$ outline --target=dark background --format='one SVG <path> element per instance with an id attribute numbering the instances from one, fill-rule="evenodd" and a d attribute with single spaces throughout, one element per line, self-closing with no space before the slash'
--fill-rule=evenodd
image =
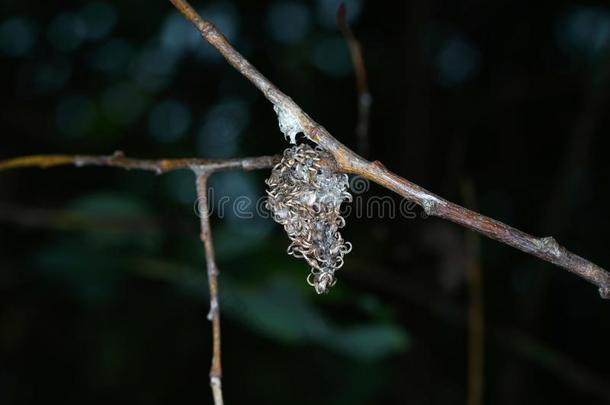
<path id="1" fill-rule="evenodd" d="M 411 404 L 463 404 L 467 397 L 468 263 L 480 260 L 484 281 L 486 330 L 485 404 L 610 403 L 609 303 L 601 301 L 594 287 L 563 270 L 495 242 L 482 239 L 480 258 L 470 256 L 461 227 L 435 219 L 392 217 L 388 214 L 348 218 L 343 234 L 354 246 L 330 295 L 318 296 L 305 282 L 308 266 L 284 254 L 289 241 L 280 226 L 265 218 L 240 219 L 229 210 L 212 222 L 220 269 L 225 399 L 227 403 Z M 394 171 L 448 199 L 464 205 L 463 185 L 472 182 L 479 211 L 537 236 L 552 235 L 571 250 L 603 266 L 609 266 L 608 165 L 606 144 L 610 88 L 610 8 L 605 2 L 441 1 L 416 0 L 403 2 L 348 1 L 347 6 L 353 30 L 362 43 L 373 100 L 368 158 L 380 160 Z M 115 169 L 66 167 L 46 170 L 28 169 L 0 173 L 0 404 L 53 403 L 211 403 L 208 381 L 211 348 L 204 259 L 200 242 L 192 173 L 182 171 L 161 176 Z M 0 11 L 0 158 L 47 153 L 109 154 L 118 149 L 137 157 L 233 157 L 280 153 L 285 147 L 272 107 L 255 88 L 223 61 L 165 1 L 2 1 Z M 194 2 L 260 70 L 346 145 L 355 148 L 356 92 L 348 49 L 333 20 L 338 1 L 218 1 Z M 266 171 L 251 173 L 223 173 L 213 177 L 214 197 L 263 196 Z M 387 196 L 397 203 L 400 199 L 373 185 L 364 197 Z"/>

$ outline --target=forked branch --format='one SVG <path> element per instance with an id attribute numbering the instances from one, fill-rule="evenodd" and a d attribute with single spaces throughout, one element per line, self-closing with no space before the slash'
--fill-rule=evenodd
<path id="1" fill-rule="evenodd" d="M 31 167 L 45 168 L 66 165 L 115 167 L 128 170 L 139 170 L 150 171 L 160 174 L 175 170 L 188 169 L 192 170 L 197 176 L 196 184 L 198 199 L 198 212 L 200 217 L 201 239 L 204 245 L 210 300 L 210 310 L 207 318 L 212 322 L 213 354 L 209 378 L 215 405 L 223 405 L 223 399 L 221 381 L 222 374 L 221 353 L 220 309 L 218 294 L 218 268 L 216 264 L 209 217 L 207 186 L 208 177 L 215 172 L 230 170 L 250 170 L 271 168 L 280 160 L 280 156 L 267 156 L 251 158 L 216 160 L 190 158 L 182 159 L 166 159 L 152 160 L 128 158 L 121 152 L 116 152 L 112 155 L 106 156 L 74 155 L 40 155 L 21 157 L 0 162 L 0 171 L 11 169 Z"/>
<path id="2" fill-rule="evenodd" d="M 282 122 L 288 119 L 311 140 L 315 142 L 333 155 L 342 171 L 363 176 L 421 206 L 427 214 L 449 220 L 496 240 L 559 266 L 581 277 L 597 286 L 602 298 L 610 298 L 610 274 L 600 267 L 560 246 L 552 237 L 538 238 L 448 201 L 405 179 L 390 171 L 377 161 L 370 162 L 355 153 L 337 140 L 323 127 L 306 114 L 292 99 L 282 92 L 264 76 L 232 46 L 213 24 L 205 20 L 184 0 L 170 0 L 179 11 L 192 23 L 205 39 L 221 53 L 230 64 L 253 83 L 273 105 Z"/>

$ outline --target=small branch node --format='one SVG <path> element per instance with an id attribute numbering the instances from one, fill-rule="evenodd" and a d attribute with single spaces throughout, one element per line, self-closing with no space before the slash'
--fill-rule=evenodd
<path id="1" fill-rule="evenodd" d="M 201 34 L 204 38 L 204 39 L 209 36 L 216 36 L 218 31 L 214 24 L 208 21 L 204 21 L 200 19 L 201 23 Z"/>
<path id="2" fill-rule="evenodd" d="M 210 374 L 210 385 L 212 390 L 214 402 L 215 405 L 223 405 L 223 397 L 222 392 L 221 381 L 220 376 L 216 376 L 211 373 Z"/>
<path id="3" fill-rule="evenodd" d="M 387 170 L 384 164 L 378 160 L 376 160 L 372 162 L 373 165 L 383 170 Z"/>
<path id="4" fill-rule="evenodd" d="M 556 240 L 552 237 L 545 237 L 538 240 L 537 243 L 541 250 L 555 257 L 557 257 L 561 255 L 560 247 Z"/>
<path id="5" fill-rule="evenodd" d="M 424 211 L 427 216 L 432 216 L 436 212 L 438 204 L 438 201 L 434 199 L 429 198 L 421 200 L 421 205 Z"/>
<path id="6" fill-rule="evenodd" d="M 210 171 L 211 170 L 207 167 L 203 165 L 190 165 L 189 168 L 194 172 L 197 177 L 205 176 L 209 175 Z"/>
<path id="7" fill-rule="evenodd" d="M 210 299 L 210 307 L 209 311 L 207 315 L 207 320 L 212 321 L 214 317 L 217 313 L 219 309 L 218 300 L 215 296 Z"/>
<path id="8" fill-rule="evenodd" d="M 422 202 L 422 207 L 425 213 L 426 214 L 430 216 L 433 208 L 433 203 L 427 200 L 426 200 Z"/>

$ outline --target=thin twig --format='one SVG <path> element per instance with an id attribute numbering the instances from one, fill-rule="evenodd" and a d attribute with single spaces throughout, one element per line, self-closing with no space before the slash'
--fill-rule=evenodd
<path id="1" fill-rule="evenodd" d="M 87 166 L 95 166 L 114 167 L 129 170 L 138 170 L 151 171 L 157 174 L 161 174 L 176 170 L 198 168 L 205 168 L 206 171 L 211 172 L 230 170 L 244 170 L 248 171 L 273 167 L 280 160 L 281 156 L 267 156 L 218 160 L 189 158 L 148 160 L 144 159 L 128 158 L 122 152 L 118 151 L 112 155 L 106 156 L 74 155 L 38 155 L 21 157 L 0 161 L 0 171 L 11 169 L 31 167 L 46 168 L 65 165 L 73 165 L 78 167 Z"/>
<path id="2" fill-rule="evenodd" d="M 184 0 L 170 0 L 183 15 L 196 27 L 203 37 L 223 55 L 228 62 L 257 87 L 274 106 L 279 115 L 289 116 L 293 121 L 297 122 L 300 128 L 307 137 L 332 154 L 341 170 L 347 173 L 357 174 L 369 179 L 419 205 L 430 215 L 446 219 L 561 267 L 581 277 L 597 286 L 602 298 L 610 298 L 610 273 L 589 261 L 570 252 L 561 246 L 551 237 L 537 238 L 497 221 L 450 202 L 407 180 L 390 171 L 377 161 L 370 162 L 350 150 L 331 135 L 327 130 L 312 119 L 289 97 L 282 92 L 266 78 L 232 46 L 213 24 L 205 20 Z"/>
<path id="3" fill-rule="evenodd" d="M 368 139 L 370 110 L 372 102 L 372 97 L 368 87 L 366 69 L 361 45 L 354 35 L 347 21 L 347 11 L 345 3 L 341 3 L 337 12 L 337 24 L 345 39 L 349 49 L 356 79 L 356 84 L 358 95 L 358 116 L 356 129 L 357 145 L 357 149 L 360 154 L 364 156 L 368 156 L 369 146 L 369 137 Z"/>
<path id="4" fill-rule="evenodd" d="M 482 271 L 480 256 L 480 237 L 476 233 L 466 232 L 466 246 L 468 258 L 468 270 L 469 302 L 468 314 L 469 338 L 468 361 L 468 390 L 467 405 L 480 405 L 483 399 L 484 383 L 485 326 L 484 321 L 484 311 Z M 473 182 L 469 179 L 462 182 L 462 192 L 464 203 L 472 209 L 476 209 L 476 197 Z"/>
<path id="5" fill-rule="evenodd" d="M 199 212 L 201 228 L 200 238 L 204 245 L 205 250 L 210 300 L 210 309 L 208 315 L 208 319 L 212 322 L 213 334 L 213 355 L 209 377 L 215 405 L 223 405 L 223 399 L 221 381 L 222 376 L 221 355 L 221 340 L 220 317 L 220 309 L 218 297 L 218 268 L 215 261 L 215 256 L 209 219 L 209 215 L 207 189 L 207 180 L 210 173 L 204 169 L 196 170 L 197 178 L 196 182 L 199 207 Z"/>

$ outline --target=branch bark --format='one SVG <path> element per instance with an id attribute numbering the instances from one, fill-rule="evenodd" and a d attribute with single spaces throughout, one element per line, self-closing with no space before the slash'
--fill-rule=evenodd
<path id="1" fill-rule="evenodd" d="M 243 170 L 247 171 L 260 169 L 271 168 L 280 161 L 281 155 L 218 160 L 190 158 L 149 160 L 126 157 L 121 151 L 117 151 L 113 155 L 103 156 L 79 155 L 33 155 L 0 161 L 0 171 L 19 168 L 35 167 L 40 168 L 47 168 L 65 165 L 73 165 L 78 167 L 89 166 L 115 167 L 130 170 L 140 170 L 149 171 L 159 174 L 182 169 L 205 170 L 210 173 L 231 170 Z"/>
<path id="2" fill-rule="evenodd" d="M 311 140 L 333 155 L 342 171 L 363 176 L 421 206 L 427 214 L 448 220 L 561 267 L 581 277 L 597 286 L 600 294 L 603 298 L 610 298 L 610 274 L 602 268 L 562 247 L 551 237 L 538 238 L 448 201 L 409 181 L 390 171 L 377 161 L 370 162 L 355 153 L 336 139 L 323 127 L 306 114 L 292 99 L 282 92 L 264 76 L 232 46 L 213 24 L 205 20 L 184 0 L 170 0 L 173 5 L 193 24 L 207 42 L 216 48 L 231 65 L 254 84 L 273 105 L 278 115 L 287 115 L 298 124 L 303 133 Z"/>
<path id="3" fill-rule="evenodd" d="M 210 224 L 209 219 L 210 214 L 208 207 L 207 182 L 210 172 L 205 169 L 199 169 L 196 180 L 201 231 L 200 238 L 204 245 L 208 278 L 208 282 L 210 298 L 210 309 L 208 315 L 208 320 L 212 321 L 213 353 L 211 367 L 209 375 L 212 392 L 215 405 L 223 405 L 223 400 L 221 380 L 222 376 L 221 355 L 221 340 L 220 309 L 218 297 L 218 276 L 219 272 L 216 264 Z"/>

